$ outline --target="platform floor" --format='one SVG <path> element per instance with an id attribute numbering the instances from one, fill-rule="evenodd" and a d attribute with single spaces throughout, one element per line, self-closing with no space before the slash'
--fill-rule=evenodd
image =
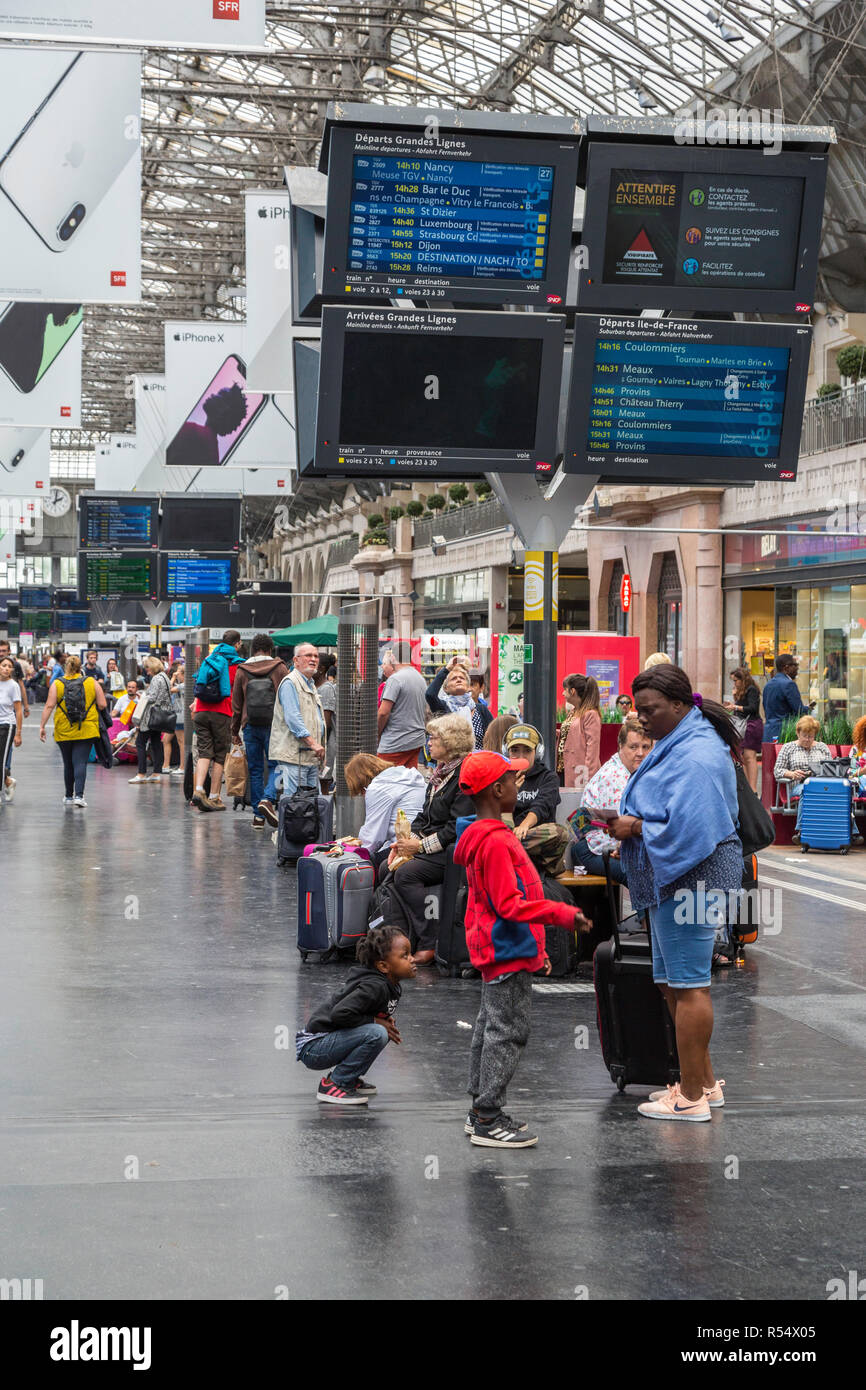
<path id="1" fill-rule="evenodd" d="M 281 1285 L 291 1298 L 442 1299 L 827 1299 L 827 1281 L 865 1268 L 866 1166 L 866 853 L 837 856 L 771 850 L 762 856 L 762 884 L 778 893 L 779 928 L 714 985 L 716 1071 L 727 1080 L 728 1105 L 709 1125 L 682 1126 L 641 1121 L 635 1110 L 645 1091 L 617 1094 L 602 1064 L 590 984 L 537 988 L 531 1041 L 508 1101 L 541 1135 L 538 1149 L 512 1153 L 474 1149 L 463 1133 L 466 1057 L 479 986 L 421 971 L 398 1010 L 403 1046 L 388 1048 L 371 1073 L 380 1090 L 367 1111 L 341 1112 L 315 1103 L 316 1077 L 275 1044 L 284 1029 L 289 1038 L 346 967 L 301 963 L 294 945 L 294 871 L 277 870 L 269 834 L 252 831 L 249 813 L 201 815 L 187 808 L 178 782 L 129 787 L 127 771 L 90 769 L 86 812 L 63 809 L 59 758 L 53 745 L 40 746 L 32 719 L 15 762 L 17 800 L 0 814 L 2 878 L 0 1276 L 43 1278 L 45 1299 L 272 1299 Z"/>

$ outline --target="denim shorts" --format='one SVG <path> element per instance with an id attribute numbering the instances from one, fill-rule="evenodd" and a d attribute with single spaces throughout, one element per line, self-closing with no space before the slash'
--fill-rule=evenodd
<path id="1" fill-rule="evenodd" d="M 679 898 L 675 895 L 649 910 L 651 944 L 654 982 L 669 985 L 674 988 L 696 988 L 709 987 L 711 980 L 711 967 L 716 931 L 715 923 L 679 923 L 676 919 Z"/>

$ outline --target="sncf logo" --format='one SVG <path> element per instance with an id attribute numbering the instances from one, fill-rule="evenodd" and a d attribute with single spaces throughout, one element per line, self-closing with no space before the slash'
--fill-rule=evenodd
<path id="1" fill-rule="evenodd" d="M 112 271 L 110 279 L 112 287 L 126 287 L 126 271 Z"/>
<path id="2" fill-rule="evenodd" d="M 60 410 L 60 414 L 62 418 L 70 418 L 72 413 L 71 407 L 67 405 L 68 406 L 61 406 Z"/>
<path id="3" fill-rule="evenodd" d="M 240 0 L 213 0 L 213 18 L 221 20 L 240 20 Z"/>

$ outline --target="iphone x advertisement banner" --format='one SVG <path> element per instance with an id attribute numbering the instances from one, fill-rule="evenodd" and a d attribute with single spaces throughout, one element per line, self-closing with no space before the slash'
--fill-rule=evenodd
<path id="1" fill-rule="evenodd" d="M 18 302 L 0 302 L 0 426 L 75 428 L 81 423 L 82 330 L 83 307 L 80 303 Z"/>
<path id="2" fill-rule="evenodd" d="M 296 459 L 291 399 L 249 389 L 244 351 L 245 324 L 199 321 L 165 324 L 165 469 L 176 477 L 180 491 L 240 491 L 256 494 L 268 494 L 286 486 Z"/>
<path id="3" fill-rule="evenodd" d="M 141 54 L 36 47 L 0 49 L 0 298 L 18 301 L 65 301 L 131 303 L 140 301 L 141 105 Z"/>
<path id="4" fill-rule="evenodd" d="M 128 492 L 134 488 L 139 471 L 138 439 L 135 434 L 110 434 L 108 441 L 97 446 L 96 452 L 94 485 L 97 491 L 118 492 Z"/>
<path id="5" fill-rule="evenodd" d="M 18 429 L 0 428 L 0 497 L 22 499 L 48 491 L 50 477 L 50 431 L 37 429 Z"/>
<path id="6" fill-rule="evenodd" d="M 246 263 L 246 289 L 247 311 L 245 338 L 248 385 L 256 389 L 271 392 L 292 390 L 292 341 L 295 331 L 292 326 L 290 226 L 291 209 L 288 192 L 253 192 L 245 195 Z"/>
<path id="7" fill-rule="evenodd" d="M 234 49 L 262 47 L 265 41 L 265 0 L 0 0 L 0 36 L 34 39 L 45 38 L 69 38 L 97 42 L 124 42 L 202 48 L 227 48 Z"/>

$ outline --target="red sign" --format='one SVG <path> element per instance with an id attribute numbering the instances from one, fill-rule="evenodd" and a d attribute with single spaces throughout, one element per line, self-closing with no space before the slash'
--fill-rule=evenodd
<path id="1" fill-rule="evenodd" d="M 240 0 L 213 0 L 213 18 L 223 20 L 239 20 L 240 16 Z"/>
<path id="2" fill-rule="evenodd" d="M 62 418 L 70 418 L 72 413 L 70 406 L 61 406 L 60 410 L 60 414 Z"/>
<path id="3" fill-rule="evenodd" d="M 126 287 L 126 271 L 112 271 L 110 279 L 112 287 Z"/>
<path id="4" fill-rule="evenodd" d="M 630 575 L 625 572 L 622 577 L 620 589 L 620 600 L 622 611 L 626 614 L 630 609 L 632 593 Z"/>

